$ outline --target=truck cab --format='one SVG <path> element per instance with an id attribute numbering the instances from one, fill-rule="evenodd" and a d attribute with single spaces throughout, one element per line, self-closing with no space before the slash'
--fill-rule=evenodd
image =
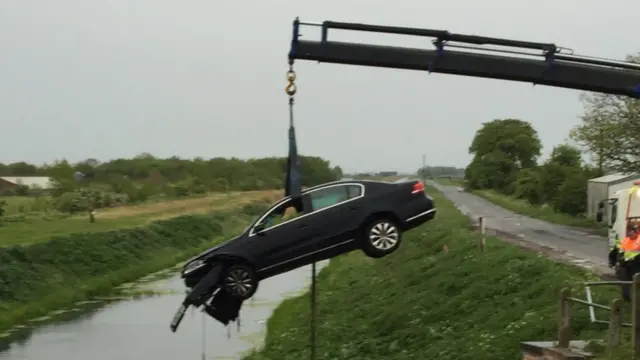
<path id="1" fill-rule="evenodd" d="M 630 222 L 640 223 L 640 180 L 630 188 L 620 190 L 615 193 L 613 197 L 608 200 L 609 209 L 608 224 L 609 229 L 608 234 L 608 238 L 609 246 L 612 247 L 617 240 L 622 240 L 626 235 L 626 231 Z"/>

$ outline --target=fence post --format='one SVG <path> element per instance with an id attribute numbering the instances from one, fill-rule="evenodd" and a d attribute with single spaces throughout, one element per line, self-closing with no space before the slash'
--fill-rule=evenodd
<path id="1" fill-rule="evenodd" d="M 486 241 L 485 235 L 486 231 L 485 224 L 485 220 L 483 216 L 480 216 L 478 219 L 480 230 L 481 235 L 480 239 L 479 248 L 483 253 L 485 251 Z"/>
<path id="2" fill-rule="evenodd" d="M 616 299 L 612 301 L 611 308 L 608 333 L 607 344 L 607 349 L 611 350 L 616 347 L 620 344 L 620 337 L 622 320 L 621 317 L 621 299 Z"/>
<path id="3" fill-rule="evenodd" d="M 560 293 L 559 305 L 558 326 L 558 343 L 557 347 L 562 348 L 569 348 L 569 344 L 571 335 L 570 320 L 570 313 L 571 303 L 568 299 L 571 295 L 571 290 L 568 288 L 563 288 Z"/>
<path id="4" fill-rule="evenodd" d="M 640 359 L 640 274 L 636 273 L 633 277 L 633 281 L 631 289 L 632 311 L 632 340 L 634 356 L 635 359 Z"/>

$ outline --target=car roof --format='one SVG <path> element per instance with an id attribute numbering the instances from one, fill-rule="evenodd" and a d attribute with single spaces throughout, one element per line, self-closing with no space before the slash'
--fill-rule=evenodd
<path id="1" fill-rule="evenodd" d="M 369 180 L 339 180 L 336 181 L 320 184 L 309 188 L 303 189 L 302 193 L 304 194 L 317 189 L 329 186 L 344 184 L 360 184 L 365 186 L 369 184 L 388 184 L 390 185 L 395 183 L 383 181 Z"/>

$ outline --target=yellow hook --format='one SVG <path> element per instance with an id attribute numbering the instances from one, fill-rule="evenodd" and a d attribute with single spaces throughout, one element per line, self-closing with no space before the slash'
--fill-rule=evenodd
<path id="1" fill-rule="evenodd" d="M 295 95 L 297 88 L 295 84 L 290 82 L 286 87 L 285 90 L 288 95 L 291 96 Z"/>
<path id="2" fill-rule="evenodd" d="M 296 75 L 294 71 L 293 70 L 289 70 L 287 73 L 287 80 L 290 82 L 295 82 L 296 78 Z"/>

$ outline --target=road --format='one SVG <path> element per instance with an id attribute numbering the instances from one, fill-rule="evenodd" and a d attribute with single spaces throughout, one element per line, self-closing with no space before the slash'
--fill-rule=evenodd
<path id="1" fill-rule="evenodd" d="M 591 234 L 576 228 L 551 223 L 514 213 L 490 202 L 480 197 L 467 192 L 459 192 L 458 187 L 441 185 L 429 180 L 426 185 L 438 189 L 460 209 L 465 215 L 475 219 L 482 215 L 485 220 L 485 227 L 496 232 L 503 237 L 508 237 L 512 241 L 516 241 L 526 247 L 537 249 L 561 259 L 590 269 L 603 274 L 612 274 L 607 265 L 607 239 L 601 236 Z"/>

